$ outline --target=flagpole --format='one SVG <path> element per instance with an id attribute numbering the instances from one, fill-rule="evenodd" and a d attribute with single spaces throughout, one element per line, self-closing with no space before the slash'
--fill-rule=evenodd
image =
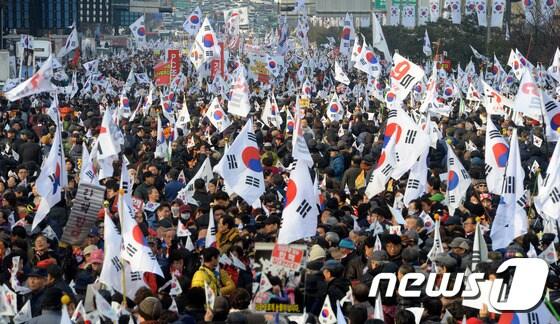
<path id="1" fill-rule="evenodd" d="M 122 304 L 125 308 L 127 307 L 126 290 L 126 284 L 125 261 L 121 254 L 120 258 L 120 262 L 122 266 L 121 274 L 122 288 Z M 122 186 L 119 190 L 119 218 L 121 226 L 121 230 L 122 232 L 123 221 L 122 217 L 121 217 L 124 205 L 123 201 L 125 192 Z M 110 203 L 106 200 L 107 206 L 105 210 L 106 215 L 110 216 L 109 211 L 108 204 Z M 123 162 L 121 168 L 126 166 Z M 122 241 L 122 236 L 121 239 Z"/>

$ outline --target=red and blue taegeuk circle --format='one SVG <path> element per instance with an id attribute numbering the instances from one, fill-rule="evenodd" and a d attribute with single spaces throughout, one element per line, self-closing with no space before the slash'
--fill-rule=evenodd
<path id="1" fill-rule="evenodd" d="M 339 111 L 339 107 L 337 103 L 332 103 L 330 106 L 330 112 L 335 113 L 337 113 Z"/>
<path id="2" fill-rule="evenodd" d="M 199 17 L 196 15 L 192 15 L 190 18 L 190 22 L 193 24 L 198 24 L 200 21 Z"/>
<path id="3" fill-rule="evenodd" d="M 273 69 L 276 68 L 276 62 L 272 60 L 271 61 L 270 60 L 268 64 L 269 66 L 269 67 Z"/>
<path id="4" fill-rule="evenodd" d="M 445 88 L 444 92 L 445 96 L 451 96 L 453 92 L 453 89 L 451 88 Z"/>
<path id="5" fill-rule="evenodd" d="M 384 136 L 384 140 L 383 147 L 386 147 L 390 139 L 394 134 L 395 136 L 395 143 L 398 143 L 399 140 L 402 132 L 402 129 L 398 124 L 394 123 L 388 123 L 385 129 Z"/>
<path id="6" fill-rule="evenodd" d="M 245 148 L 242 152 L 242 159 L 246 167 L 255 172 L 262 172 L 263 169 L 261 164 L 259 150 L 252 146 L 250 146 Z"/>
<path id="7" fill-rule="evenodd" d="M 370 51 L 369 50 L 366 54 L 366 60 L 371 64 L 377 64 L 378 62 L 377 57 Z"/>
<path id="8" fill-rule="evenodd" d="M 351 33 L 351 29 L 348 27 L 344 27 L 342 31 L 342 39 L 347 41 L 350 40 Z"/>
<path id="9" fill-rule="evenodd" d="M 560 127 L 560 113 L 557 113 L 551 118 L 550 123 L 551 128 L 555 131 L 559 131 L 558 130 Z"/>
<path id="10" fill-rule="evenodd" d="M 137 34 L 140 36 L 144 36 L 145 34 L 145 28 L 142 26 L 137 29 Z"/>
<path id="11" fill-rule="evenodd" d="M 203 37 L 203 45 L 207 48 L 209 48 L 214 46 L 214 38 L 212 34 L 205 34 Z"/>
<path id="12" fill-rule="evenodd" d="M 451 170 L 448 174 L 448 190 L 451 191 L 458 187 L 459 182 L 459 178 L 456 172 Z"/>
<path id="13" fill-rule="evenodd" d="M 297 194 L 297 186 L 294 180 L 290 179 L 287 184 L 286 197 L 286 201 L 285 206 L 287 206 L 291 203 L 292 203 L 295 198 Z"/>
<path id="14" fill-rule="evenodd" d="M 396 94 L 393 92 L 388 92 L 386 97 L 386 101 L 390 103 L 396 100 Z"/>
<path id="15" fill-rule="evenodd" d="M 147 242 L 145 237 L 140 227 L 141 226 L 136 225 L 133 227 L 132 234 L 133 238 L 135 242 L 142 245 L 147 246 Z"/>
<path id="16" fill-rule="evenodd" d="M 217 120 L 221 120 L 223 117 L 223 112 L 220 110 L 216 110 L 213 114 L 214 119 Z"/>
<path id="17" fill-rule="evenodd" d="M 122 104 L 124 107 L 128 107 L 129 105 L 129 99 L 126 97 L 125 96 L 122 100 Z"/>
<path id="18" fill-rule="evenodd" d="M 492 150 L 493 156 L 494 154 L 495 161 L 499 168 L 500 167 L 505 167 L 507 164 L 508 159 L 509 155 L 509 148 L 503 143 L 498 143 L 494 145 L 493 144 Z"/>

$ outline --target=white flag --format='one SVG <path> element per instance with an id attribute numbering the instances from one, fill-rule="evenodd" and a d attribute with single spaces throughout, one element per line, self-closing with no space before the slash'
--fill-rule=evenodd
<path id="1" fill-rule="evenodd" d="M 336 315 L 331 306 L 331 304 L 328 294 L 327 296 L 326 294 L 324 303 L 321 310 L 319 314 L 319 323 L 324 324 L 333 324 L 337 323 Z"/>
<path id="2" fill-rule="evenodd" d="M 384 58 L 386 62 L 391 63 L 392 57 L 389 51 L 387 43 L 383 33 L 381 25 L 375 13 L 372 11 L 372 44 L 371 46 L 383 52 Z"/>
<path id="3" fill-rule="evenodd" d="M 360 54 L 357 58 L 354 63 L 354 68 L 355 68 L 375 78 L 376 78 L 380 75 L 381 71 L 380 59 L 378 57 L 367 45 L 364 40 L 361 50 Z"/>
<path id="4" fill-rule="evenodd" d="M 119 317 L 115 310 L 114 310 L 106 299 L 99 293 L 97 289 L 93 288 L 94 293 L 94 297 L 95 301 L 96 309 L 99 313 L 102 316 L 113 321 L 117 321 Z"/>
<path id="5" fill-rule="evenodd" d="M 220 134 L 232 124 L 225 112 L 221 107 L 217 98 L 218 97 L 214 97 L 205 115 Z"/>
<path id="6" fill-rule="evenodd" d="M 211 59 L 216 56 L 220 56 L 220 48 L 218 44 L 218 41 L 212 27 L 209 22 L 208 18 L 205 18 L 202 25 L 199 30 L 196 36 L 196 42 L 199 46 L 202 51 L 203 59 L 203 63 Z"/>
<path id="7" fill-rule="evenodd" d="M 232 91 L 231 98 L 228 102 L 228 113 L 242 117 L 246 117 L 249 113 L 251 109 L 249 99 L 249 87 L 245 75 L 245 70 L 242 65 L 235 71 L 238 71 L 237 75 L 232 86 Z"/>
<path id="8" fill-rule="evenodd" d="M 503 22 L 503 17 L 505 10 L 506 4 L 504 0 L 493 0 L 492 7 L 491 27 L 497 27 L 502 28 Z"/>
<path id="9" fill-rule="evenodd" d="M 340 66 L 336 60 L 335 63 L 335 80 L 342 83 L 346 85 L 350 85 L 350 81 L 348 77 L 341 67 Z"/>
<path id="10" fill-rule="evenodd" d="M 440 226 L 440 221 L 438 218 L 435 223 L 434 235 L 432 248 L 430 250 L 427 257 L 431 262 L 435 262 L 435 258 L 436 258 L 438 254 L 444 253 L 444 249 L 442 239 L 441 241 Z"/>
<path id="11" fill-rule="evenodd" d="M 198 31 L 201 25 L 202 19 L 202 14 L 201 9 L 197 6 L 193 12 L 189 15 L 183 24 L 183 27 L 184 31 L 188 33 L 189 35 L 194 36 Z"/>
<path id="12" fill-rule="evenodd" d="M 118 155 L 120 151 L 120 146 L 114 140 L 114 136 L 110 133 L 116 126 L 113 121 L 111 111 L 110 109 L 106 109 L 104 113 L 101 125 L 97 142 L 97 159 L 100 160 L 106 159 L 106 158 Z"/>
<path id="13" fill-rule="evenodd" d="M 301 125 L 301 121 L 304 117 L 300 108 L 299 103 L 299 97 L 296 97 L 296 103 L 295 112 L 296 116 L 294 124 L 294 129 L 292 139 L 292 157 L 297 160 L 305 161 L 309 167 L 313 166 L 314 162 L 309 151 L 306 141 L 303 135 L 303 130 Z"/>
<path id="14" fill-rule="evenodd" d="M 515 98 L 513 109 L 535 120 L 540 121 L 542 117 L 543 97 L 540 88 L 535 82 L 529 69 L 525 69 L 524 73 L 520 82 L 519 89 Z"/>
<path id="15" fill-rule="evenodd" d="M 197 172 L 186 185 L 185 187 L 178 192 L 177 198 L 183 201 L 183 203 L 187 203 L 199 206 L 199 203 L 193 198 L 195 190 L 194 187 L 194 182 L 198 179 L 203 179 L 206 184 L 214 177 L 210 161 L 208 157 L 204 161 L 202 165 Z"/>
<path id="16" fill-rule="evenodd" d="M 486 128 L 485 160 L 486 165 L 485 169 L 486 173 L 486 180 L 489 192 L 496 194 L 501 194 L 503 179 L 508 160 L 509 152 L 509 146 L 496 127 L 490 118 L 488 118 Z"/>
<path id="17" fill-rule="evenodd" d="M 161 119 L 158 114 L 156 136 L 156 148 L 154 154 L 155 158 L 163 158 L 166 162 L 168 159 L 168 144 L 165 138 L 165 134 L 162 125 Z"/>
<path id="18" fill-rule="evenodd" d="M 560 82 L 560 50 L 558 47 L 555 52 L 553 60 L 551 65 L 547 70 L 548 74 L 552 77 L 558 82 Z"/>
<path id="19" fill-rule="evenodd" d="M 395 157 L 395 145 L 397 134 L 393 134 L 390 137 L 388 142 L 385 146 L 378 160 L 377 165 L 366 188 L 365 193 L 369 199 L 385 190 L 385 186 L 391 176 L 396 164 Z"/>
<path id="20" fill-rule="evenodd" d="M 403 201 L 407 206 L 411 201 L 420 197 L 424 194 L 426 187 L 427 182 L 428 166 L 427 161 L 430 147 L 428 143 L 428 145 L 412 167 L 409 174 L 404 195 Z"/>
<path id="21" fill-rule="evenodd" d="M 517 132 L 515 128 L 511 137 L 509 157 L 505 174 L 503 181 L 501 197 L 491 229 L 492 246 L 493 250 L 504 249 L 516 238 L 527 233 L 528 223 L 525 207 L 527 200 L 523 184 L 525 175 L 521 163 Z"/>
<path id="22" fill-rule="evenodd" d="M 337 315 L 336 313 L 337 324 L 347 324 L 346 320 L 343 313 L 339 302 L 337 300 Z"/>
<path id="23" fill-rule="evenodd" d="M 374 319 L 378 319 L 384 321 L 384 317 L 383 310 L 382 300 L 380 292 L 379 291 L 375 298 L 374 313 L 373 315 Z"/>
<path id="24" fill-rule="evenodd" d="M 554 264 L 558 260 L 558 256 L 556 251 L 554 242 L 551 242 L 546 249 L 542 251 L 542 253 L 538 255 L 538 258 L 540 258 L 546 261 L 549 265 Z"/>
<path id="25" fill-rule="evenodd" d="M 146 38 L 145 21 L 145 17 L 146 16 L 142 15 L 133 23 L 129 26 L 132 35 L 136 41 L 137 43 L 141 45 L 146 43 Z"/>
<path id="26" fill-rule="evenodd" d="M 350 55 L 351 46 L 355 31 L 354 30 L 353 20 L 351 16 L 347 13 L 346 12 L 346 16 L 344 20 L 344 25 L 342 30 L 341 39 L 339 50 L 339 53 L 344 56 L 346 56 Z"/>
<path id="27" fill-rule="evenodd" d="M 74 28 L 71 33 L 68 37 L 64 46 L 59 51 L 57 55 L 57 57 L 63 57 L 68 54 L 73 50 L 79 47 L 79 42 L 77 29 L 75 28 Z"/>
<path id="28" fill-rule="evenodd" d="M 14 323 L 17 324 L 23 323 L 27 322 L 31 320 L 32 316 L 30 301 L 29 299 L 15 316 L 13 319 Z"/>
<path id="29" fill-rule="evenodd" d="M 279 128 L 283 122 L 280 113 L 273 91 L 270 95 L 265 102 L 265 106 L 261 115 L 261 120 L 268 126 Z"/>
<path id="30" fill-rule="evenodd" d="M 64 149 L 62 145 L 61 132 L 60 126 L 57 126 L 52 145 L 47 158 L 44 162 L 39 176 L 36 181 L 37 191 L 41 198 L 37 211 L 33 219 L 33 230 L 47 215 L 53 206 L 59 203 L 62 197 L 62 189 L 68 186 L 68 176 L 65 163 Z"/>
<path id="31" fill-rule="evenodd" d="M 217 228 L 215 224 L 215 220 L 213 210 L 213 208 L 211 208 L 209 214 L 209 221 L 206 235 L 205 240 L 205 248 L 208 248 L 216 245 L 216 238 Z"/>
<path id="32" fill-rule="evenodd" d="M 99 278 L 101 282 L 121 293 L 126 289 L 126 293 L 133 296 L 139 288 L 147 286 L 144 281 L 142 272 L 131 272 L 130 265 L 126 262 L 121 262 L 121 250 L 122 238 L 116 226 L 109 216 L 110 215 L 105 214 L 104 221 L 104 257 L 102 270 Z M 125 287 L 123 288 L 123 272 L 124 270 Z"/>
<path id="33" fill-rule="evenodd" d="M 4 94 L 7 99 L 12 102 L 25 97 L 36 94 L 44 92 L 54 91 L 58 88 L 49 81 L 53 75 L 53 59 L 52 54 L 42 65 L 40 69 L 30 78 L 17 85 L 17 86 Z"/>
<path id="34" fill-rule="evenodd" d="M 425 33 L 423 47 L 423 53 L 428 57 L 432 56 L 431 42 L 426 28 Z"/>
<path id="35" fill-rule="evenodd" d="M 214 168 L 214 172 L 218 173 L 223 179 L 228 188 L 236 193 L 244 199 L 247 203 L 251 204 L 264 193 L 265 186 L 264 182 L 263 169 L 260 158 L 260 152 L 257 143 L 256 137 L 253 131 L 253 126 L 252 119 L 248 119 L 248 121 L 224 155 L 220 161 Z"/>
<path id="36" fill-rule="evenodd" d="M 328 106 L 327 107 L 326 113 L 329 120 L 333 121 L 337 121 L 341 120 L 344 116 L 344 110 L 340 102 L 338 95 L 334 93 Z"/>
<path id="37" fill-rule="evenodd" d="M 479 223 L 477 223 L 476 226 L 474 239 L 473 244 L 472 260 L 472 264 L 471 269 L 475 271 L 477 264 L 481 262 L 486 262 L 488 259 L 488 248 L 485 240 Z"/>
<path id="38" fill-rule="evenodd" d="M 534 200 L 535 206 L 540 215 L 553 220 L 557 220 L 559 216 L 560 204 L 560 171 L 558 167 L 560 160 L 560 142 L 557 142 L 549 164 L 542 182 L 539 186 L 538 193 Z"/>
<path id="39" fill-rule="evenodd" d="M 278 235 L 277 244 L 288 244 L 303 238 L 314 236 L 316 234 L 318 209 L 317 208 L 317 198 L 307 164 L 303 161 L 297 160 L 295 169 L 290 174 L 290 179 L 287 186 L 285 204 L 282 215 L 283 222 Z"/>
<path id="40" fill-rule="evenodd" d="M 215 294 L 213 290 L 209 287 L 206 281 L 204 283 L 205 294 L 206 300 L 206 304 L 208 308 L 213 309 L 215 300 Z"/>
<path id="41" fill-rule="evenodd" d="M 424 70 L 419 66 L 406 59 L 396 52 L 393 58 L 394 66 L 390 74 L 391 88 L 386 96 L 388 102 L 402 102 L 408 95 L 414 85 L 415 85 L 424 78 Z"/>
<path id="42" fill-rule="evenodd" d="M 83 305 L 83 301 L 81 299 L 80 301 L 76 307 L 73 314 L 71 318 L 71 321 L 76 322 L 80 321 L 86 323 L 86 322 L 88 319 L 87 314 Z"/>
<path id="43" fill-rule="evenodd" d="M 135 213 L 132 207 L 132 199 L 131 195 L 132 185 L 127 168 L 128 163 L 123 159 L 121 171 L 120 189 L 118 207 L 119 217 L 121 221 L 121 229 L 123 240 L 123 244 L 124 248 L 121 252 L 121 256 L 130 263 L 132 271 L 149 272 L 156 274 L 162 277 L 164 276 L 155 256 L 152 252 L 142 231 L 135 218 Z"/>
<path id="44" fill-rule="evenodd" d="M 523 63 L 522 65 L 521 59 L 518 55 L 517 52 L 512 49 L 510 52 L 510 55 L 508 59 L 507 65 L 511 67 L 513 72 L 518 80 L 521 80 L 525 70 L 525 67 Z"/>
<path id="45" fill-rule="evenodd" d="M 463 198 L 465 198 L 466 193 L 471 183 L 471 179 L 466 169 L 465 169 L 449 144 L 447 144 L 447 167 L 448 171 L 447 178 L 447 193 L 448 199 L 449 215 L 453 217 L 455 209 L 459 207 Z"/>

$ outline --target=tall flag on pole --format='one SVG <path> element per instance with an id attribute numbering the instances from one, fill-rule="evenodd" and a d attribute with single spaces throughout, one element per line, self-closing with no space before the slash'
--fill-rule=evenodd
<path id="1" fill-rule="evenodd" d="M 557 220 L 560 214 L 558 213 L 560 206 L 560 171 L 558 167 L 560 160 L 560 140 L 556 145 L 542 183 L 539 187 L 538 194 L 535 198 L 535 207 L 541 216 L 545 216 L 551 219 Z"/>
<path id="2" fill-rule="evenodd" d="M 229 119 L 227 115 L 221 107 L 217 98 L 218 97 L 214 97 L 205 115 L 209 119 L 212 124 L 218 131 L 220 133 L 222 132 L 231 125 L 231 121 Z"/>
<path id="3" fill-rule="evenodd" d="M 208 248 L 216 245 L 216 238 L 217 228 L 215 224 L 215 219 L 213 211 L 213 208 L 210 209 L 209 217 L 209 221 L 205 239 L 205 248 Z"/>
<path id="4" fill-rule="evenodd" d="M 485 154 L 485 164 L 486 162 L 485 170 L 487 183 L 489 192 L 500 195 L 503 179 L 509 156 L 509 146 L 496 127 L 490 117 L 487 120 Z"/>
<path id="5" fill-rule="evenodd" d="M 390 74 L 391 88 L 387 94 L 386 99 L 388 103 L 401 102 L 408 96 L 413 86 L 423 79 L 425 74 L 423 69 L 419 66 L 411 62 L 397 53 L 395 53 L 393 58 L 394 66 Z"/>
<path id="6" fill-rule="evenodd" d="M 225 183 L 228 188 L 243 198 L 247 203 L 251 204 L 256 200 L 264 193 L 265 187 L 262 164 L 256 137 L 253 131 L 253 124 L 252 119 L 248 119 L 248 121 L 224 155 L 220 161 L 214 168 L 214 172 L 218 173 L 223 178 Z"/>
<path id="7" fill-rule="evenodd" d="M 123 259 L 129 262 L 132 271 L 149 272 L 159 275 L 164 278 L 161 268 L 158 263 L 156 258 L 148 244 L 143 232 L 135 218 L 135 212 L 132 206 L 132 198 L 131 194 L 132 188 L 132 183 L 128 171 L 128 162 L 123 158 L 121 170 L 121 176 L 119 192 L 118 211 L 121 224 L 121 229 L 123 241 L 123 248 L 120 253 Z"/>
<path id="8" fill-rule="evenodd" d="M 145 21 L 145 17 L 146 16 L 142 15 L 133 23 L 129 26 L 132 35 L 136 41 L 139 45 L 142 45 L 146 43 L 146 36 Z"/>
<path id="9" fill-rule="evenodd" d="M 432 52 L 430 39 L 426 28 L 425 33 L 423 45 L 423 52 L 427 57 L 431 57 L 432 56 Z"/>
<path id="10" fill-rule="evenodd" d="M 245 76 L 244 67 L 240 66 L 237 70 L 238 72 L 236 77 L 232 86 L 232 91 L 231 98 L 228 102 L 228 113 L 242 117 L 246 117 L 249 113 L 251 109 L 249 99 L 249 87 Z"/>
<path id="11" fill-rule="evenodd" d="M 196 35 L 202 23 L 202 13 L 200 7 L 197 6 L 193 12 L 189 15 L 183 24 L 183 28 L 185 32 L 192 36 Z"/>
<path id="12" fill-rule="evenodd" d="M 49 81 L 53 75 L 53 59 L 52 54 L 43 64 L 39 70 L 30 78 L 23 82 L 19 84 L 15 87 L 4 94 L 7 99 L 12 102 L 25 97 L 36 94 L 44 92 L 56 91 L 57 87 Z"/>
<path id="13" fill-rule="evenodd" d="M 340 66 L 336 60 L 335 63 L 335 80 L 342 83 L 346 85 L 350 85 L 350 81 L 348 77 L 341 67 Z"/>
<path id="14" fill-rule="evenodd" d="M 196 40 L 195 41 L 202 51 L 203 61 L 205 62 L 211 59 L 216 56 L 220 56 L 220 49 L 217 38 L 209 21 L 208 18 L 205 18 L 196 36 Z"/>
<path id="15" fill-rule="evenodd" d="M 374 170 L 370 180 L 366 187 L 365 193 L 369 199 L 380 193 L 385 190 L 385 186 L 390 178 L 393 171 L 396 165 L 395 156 L 395 143 L 398 135 L 394 132 L 389 138 L 388 142 L 382 151 L 377 163 L 376 169 Z"/>
<path id="16" fill-rule="evenodd" d="M 377 49 L 383 52 L 384 58 L 387 63 L 390 63 L 392 60 L 391 54 L 390 54 L 386 40 L 383 33 L 381 25 L 375 13 L 376 12 L 372 12 L 372 47 Z"/>
<path id="17" fill-rule="evenodd" d="M 471 183 L 471 179 L 466 169 L 465 169 L 449 144 L 447 144 L 447 167 L 448 171 L 447 178 L 447 190 L 449 213 L 452 216 L 461 203 L 462 199 L 464 198 Z"/>
<path id="18" fill-rule="evenodd" d="M 59 51 L 57 55 L 59 57 L 63 57 L 68 54 L 73 50 L 79 47 L 79 42 L 77 29 L 74 26 L 74 28 L 68 37 L 64 46 Z"/>
<path id="19" fill-rule="evenodd" d="M 58 121 L 55 132 L 53 142 L 47 158 L 44 162 L 39 176 L 36 181 L 37 191 L 41 198 L 37 210 L 33 219 L 32 229 L 34 229 L 47 215 L 54 206 L 62 200 L 62 189 L 68 186 L 68 176 L 66 168 L 66 164 L 63 145 L 61 135 L 61 127 Z"/>
<path id="20" fill-rule="evenodd" d="M 481 262 L 486 262 L 488 259 L 488 248 L 481 229 L 480 225 L 481 224 L 477 222 L 476 226 L 474 239 L 473 246 L 472 258 L 472 262 L 471 271 L 475 271 L 477 264 Z"/>
<path id="21" fill-rule="evenodd" d="M 317 208 L 317 198 L 307 164 L 303 160 L 298 160 L 294 169 L 290 174 L 290 179 L 287 185 L 285 204 L 282 215 L 282 225 L 279 232 L 277 244 L 288 244 L 303 238 L 315 236 L 317 227 L 317 218 L 319 211 Z"/>
<path id="22" fill-rule="evenodd" d="M 492 249 L 495 250 L 506 248 L 514 239 L 527 233 L 528 227 L 528 221 L 525 209 L 527 199 L 523 184 L 525 176 L 521 162 L 518 140 L 517 129 L 514 129 L 511 138 L 509 155 L 505 174 L 503 181 L 502 190 L 500 200 L 491 229 Z"/>
<path id="23" fill-rule="evenodd" d="M 347 12 L 344 20 L 344 24 L 341 35 L 341 40 L 340 44 L 339 51 L 341 55 L 346 56 L 350 55 L 351 46 L 355 31 L 354 30 L 353 19 Z"/>

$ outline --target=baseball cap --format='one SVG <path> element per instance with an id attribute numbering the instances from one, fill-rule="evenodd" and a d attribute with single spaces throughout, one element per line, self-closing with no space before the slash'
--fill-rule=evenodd
<path id="1" fill-rule="evenodd" d="M 160 301 L 155 297 L 150 296 L 144 299 L 138 306 L 138 313 L 146 320 L 154 320 L 158 319 L 162 312 L 162 305 Z"/>

